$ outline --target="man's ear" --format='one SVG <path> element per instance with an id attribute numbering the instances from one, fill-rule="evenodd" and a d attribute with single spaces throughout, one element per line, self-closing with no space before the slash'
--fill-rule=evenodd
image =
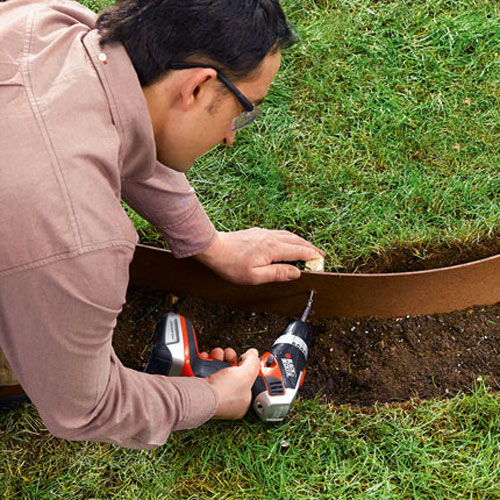
<path id="1" fill-rule="evenodd" d="M 181 83 L 181 93 L 182 107 L 183 111 L 187 111 L 200 99 L 204 99 L 206 94 L 211 88 L 211 84 L 217 77 L 217 71 L 211 68 L 193 68 L 188 70 L 182 70 L 189 74 L 187 78 Z"/>

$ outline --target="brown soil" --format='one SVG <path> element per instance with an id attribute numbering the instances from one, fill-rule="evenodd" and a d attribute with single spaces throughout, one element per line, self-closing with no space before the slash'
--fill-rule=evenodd
<path id="1" fill-rule="evenodd" d="M 376 402 L 398 402 L 416 398 L 422 399 L 453 395 L 462 390 L 466 390 L 482 379 L 494 390 L 500 390 L 500 303 L 492 306 L 472 308 L 454 313 L 399 318 L 392 320 L 369 318 L 360 320 L 344 319 L 316 320 L 312 316 L 310 321 L 313 338 L 304 385 L 301 393 L 302 397 L 311 398 L 320 392 L 322 398 L 338 404 L 372 405 Z M 217 305 L 189 296 L 183 296 L 148 288 L 131 287 L 114 335 L 114 347 L 125 365 L 138 370 L 143 370 L 149 354 L 150 335 L 161 316 L 170 311 L 179 313 L 191 319 L 194 325 L 200 349 L 208 351 L 217 346 L 234 348 L 240 353 L 250 347 L 256 347 L 261 352 L 267 350 L 290 319 L 274 315 L 244 313 L 229 307 Z"/>
<path id="2" fill-rule="evenodd" d="M 458 242 L 443 244 L 433 247 L 410 245 L 389 249 L 380 254 L 375 253 L 364 259 L 347 262 L 340 271 L 345 272 L 368 273 L 388 273 L 414 271 L 433 269 L 466 263 L 500 254 L 500 231 L 488 238 L 483 239 L 473 244 Z"/>

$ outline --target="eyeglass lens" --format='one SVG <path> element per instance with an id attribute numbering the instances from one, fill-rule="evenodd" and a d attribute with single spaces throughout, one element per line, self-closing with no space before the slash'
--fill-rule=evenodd
<path id="1" fill-rule="evenodd" d="M 257 106 L 251 111 L 244 111 L 234 119 L 232 125 L 231 130 L 236 131 L 241 129 L 249 125 L 254 122 L 257 117 L 262 114 L 262 110 Z"/>

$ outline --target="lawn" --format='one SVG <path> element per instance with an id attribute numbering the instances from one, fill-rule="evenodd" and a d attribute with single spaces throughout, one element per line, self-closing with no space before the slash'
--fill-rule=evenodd
<path id="1" fill-rule="evenodd" d="M 251 127 L 239 133 L 234 149 L 219 147 L 198 160 L 188 177 L 218 230 L 233 230 L 254 226 L 284 228 L 306 237 L 326 251 L 328 269 L 354 268 L 369 256 L 403 245 L 410 246 L 424 258 L 427 249 L 460 241 L 466 247 L 500 232 L 500 56 L 500 3 L 492 1 L 393 1 L 373 2 L 369 0 L 337 1 L 285 0 L 283 4 L 302 41 L 284 54 L 282 69 L 263 105 L 266 113 Z M 143 240 L 160 244 L 157 232 L 145 222 L 133 216 Z"/>
<path id="2" fill-rule="evenodd" d="M 208 499 L 260 500 L 317 499 L 498 499 L 500 495 L 500 400 L 479 383 L 474 392 L 445 401 L 414 402 L 400 408 L 376 407 L 368 412 L 348 407 L 335 408 L 315 401 L 304 401 L 296 404 L 291 418 L 281 425 L 267 425 L 250 416 L 239 422 L 212 422 L 197 430 L 174 433 L 165 446 L 152 451 L 131 451 L 105 444 L 68 442 L 49 436 L 33 407 L 0 413 L 0 490 L 4 499 L 33 498 Z"/>
<path id="3" fill-rule="evenodd" d="M 254 226 L 291 229 L 327 250 L 330 266 L 341 269 L 350 261 L 361 261 L 371 254 L 405 243 L 421 248 L 459 240 L 468 245 L 499 232 L 500 176 L 499 169 L 500 99 L 500 3 L 486 0 L 345 1 L 282 0 L 285 10 L 299 31 L 302 42 L 285 53 L 281 73 L 272 87 L 261 121 L 239 135 L 234 149 L 217 148 L 198 161 L 189 176 L 211 218 L 221 231 Z M 376 406 L 372 408 L 338 407 L 315 400 L 297 402 L 290 418 L 280 425 L 265 425 L 251 415 L 238 422 L 211 422 L 197 430 L 174 433 L 165 446 L 153 451 L 132 451 L 105 444 L 68 442 L 49 436 L 33 406 L 0 412 L 0 493 L 3 498 L 33 498 L 290 499 L 500 499 L 500 399 L 480 380 L 474 389 L 445 400 L 414 401 L 398 407 Z M 144 240 L 160 243 L 152 227 L 132 213 L 137 228 Z M 106 0 L 83 0 L 84 4 L 98 10 Z"/>

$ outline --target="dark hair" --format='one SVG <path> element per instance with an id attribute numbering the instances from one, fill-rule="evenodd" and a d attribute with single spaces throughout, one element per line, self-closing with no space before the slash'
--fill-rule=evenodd
<path id="1" fill-rule="evenodd" d="M 118 0 L 115 5 L 101 13 L 96 24 L 101 37 L 101 43 L 119 41 L 123 43 L 137 73 L 142 87 L 151 84 L 168 70 L 171 62 L 185 61 L 189 57 L 197 57 L 202 62 L 209 62 L 230 77 L 237 79 L 245 76 L 255 69 L 270 51 L 287 48 L 296 41 L 294 31 L 288 23 L 278 0 Z"/>

